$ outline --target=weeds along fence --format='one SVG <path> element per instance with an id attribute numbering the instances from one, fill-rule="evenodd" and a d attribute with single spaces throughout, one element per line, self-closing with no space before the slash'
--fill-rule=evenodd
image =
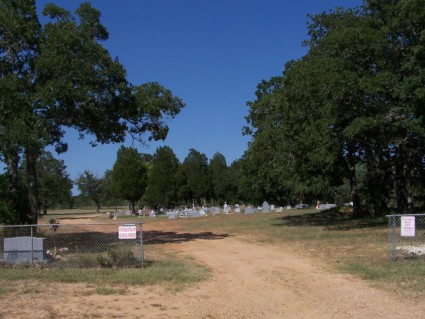
<path id="1" fill-rule="evenodd" d="M 107 224 L 68 224 L 64 225 L 60 224 L 23 225 L 9 226 L 0 226 L 0 266 L 6 267 L 27 266 L 55 267 L 64 268 L 132 268 L 144 266 L 144 251 L 143 244 L 142 223 L 125 224 L 121 223 L 109 223 Z"/>
<path id="2" fill-rule="evenodd" d="M 389 236 L 389 258 L 391 261 L 395 261 L 399 259 L 404 259 L 421 258 L 425 260 L 425 214 L 412 214 L 410 215 L 391 215 L 385 216 L 388 218 Z"/>

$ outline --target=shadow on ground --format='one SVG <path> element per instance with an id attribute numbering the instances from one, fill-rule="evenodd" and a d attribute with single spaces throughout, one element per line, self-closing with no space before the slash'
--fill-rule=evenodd
<path id="1" fill-rule="evenodd" d="M 177 243 L 181 243 L 195 240 L 199 239 L 210 240 L 214 240 L 223 239 L 230 236 L 229 234 L 215 234 L 211 232 L 191 233 L 179 233 L 175 232 L 155 231 L 143 231 L 143 240 L 144 244 L 158 244 Z"/>
<path id="2" fill-rule="evenodd" d="M 277 226 L 312 227 L 315 226 L 324 227 L 328 230 L 345 231 L 356 229 L 362 229 L 369 228 L 374 229 L 387 227 L 387 220 L 383 217 L 378 217 L 374 218 L 370 217 L 366 217 L 354 218 L 350 216 L 342 216 L 334 211 L 330 210 L 331 211 L 323 211 L 298 215 L 291 215 L 278 218 L 276 223 L 272 225 Z"/>

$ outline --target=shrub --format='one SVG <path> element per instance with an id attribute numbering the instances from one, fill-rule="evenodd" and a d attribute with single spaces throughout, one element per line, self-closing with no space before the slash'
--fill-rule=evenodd
<path id="1" fill-rule="evenodd" d="M 117 268 L 136 267 L 141 266 L 140 262 L 134 255 L 132 251 L 128 249 L 122 250 L 108 250 L 108 256 L 106 257 L 102 255 L 98 255 L 97 258 L 98 265 L 99 265 L 103 268 Z"/>

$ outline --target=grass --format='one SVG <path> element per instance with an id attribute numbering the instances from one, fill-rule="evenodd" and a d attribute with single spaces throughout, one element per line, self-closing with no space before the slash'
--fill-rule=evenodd
<path id="1" fill-rule="evenodd" d="M 274 244 L 284 244 L 304 255 L 319 258 L 327 264 L 330 271 L 348 273 L 368 281 L 372 284 L 412 298 L 425 298 L 425 263 L 423 259 L 411 259 L 389 262 L 388 253 L 388 236 L 387 221 L 385 217 L 354 219 L 347 215 L 330 212 L 318 212 L 314 210 L 294 211 L 281 214 L 223 215 L 198 219 L 185 219 L 179 221 L 182 232 L 211 232 L 215 234 L 229 234 L 238 236 L 244 240 L 255 243 Z"/>
<path id="2" fill-rule="evenodd" d="M 387 222 L 384 217 L 354 219 L 347 215 L 334 212 L 318 212 L 314 210 L 293 210 L 282 213 L 276 213 L 245 215 L 241 214 L 221 215 L 189 219 L 169 220 L 165 217 L 149 218 L 142 218 L 144 224 L 155 223 L 178 223 L 179 233 L 171 232 L 144 232 L 146 268 L 140 269 L 2 269 L 0 273 L 1 295 L 13 292 L 13 281 L 26 280 L 36 280 L 42 282 L 63 282 L 70 283 L 83 282 L 94 286 L 90 293 L 105 294 L 122 294 L 117 285 L 160 285 L 177 290 L 210 277 L 210 271 L 192 260 L 171 253 L 165 249 L 163 243 L 176 243 L 199 238 L 209 238 L 220 239 L 231 235 L 254 243 L 284 245 L 305 255 L 319 258 L 327 264 L 330 271 L 349 273 L 368 281 L 372 284 L 415 298 L 425 298 L 425 263 L 420 259 L 402 260 L 392 263 L 388 261 L 388 237 Z"/>
<path id="3" fill-rule="evenodd" d="M 0 273 L 0 282 L 27 280 L 36 280 L 40 282 L 83 283 L 100 286 L 123 285 L 145 286 L 160 284 L 172 289 L 179 289 L 187 285 L 207 279 L 209 276 L 209 270 L 205 267 L 197 264 L 191 259 L 173 256 L 173 257 L 168 256 L 157 260 L 146 260 L 147 267 L 143 268 L 113 269 L 80 269 L 70 268 L 66 269 L 52 268 L 4 268 Z"/>

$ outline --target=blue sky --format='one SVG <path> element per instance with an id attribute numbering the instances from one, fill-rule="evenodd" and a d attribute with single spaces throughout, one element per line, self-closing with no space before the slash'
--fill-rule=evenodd
<path id="1" fill-rule="evenodd" d="M 103 44 L 113 57 L 117 57 L 126 68 L 129 81 L 137 85 L 155 80 L 184 100 L 186 106 L 176 118 L 169 122 L 169 135 L 163 143 L 151 142 L 148 147 L 136 145 L 140 152 L 153 154 L 158 146 L 169 145 L 182 162 L 192 147 L 211 159 L 215 152 L 222 153 L 229 164 L 242 156 L 250 139 L 241 133 L 249 110 L 245 102 L 254 100 L 255 87 L 260 81 L 282 73 L 284 64 L 290 60 L 300 58 L 306 51 L 301 42 L 307 38 L 307 14 L 315 14 L 330 10 L 336 6 L 355 7 L 362 3 L 358 0 L 299 0 L 295 1 L 275 0 L 130 0 L 116 1 L 99 0 L 90 2 L 102 13 L 101 21 L 109 29 L 110 38 Z M 75 132 L 68 131 L 65 138 L 69 145 L 68 153 L 54 156 L 64 160 L 71 178 L 75 179 L 83 170 L 88 170 L 100 176 L 115 163 L 118 145 L 100 145 L 94 148 L 89 145 L 90 137 L 80 140 Z M 52 1 L 38 0 L 37 5 L 40 12 L 45 3 L 50 2 L 74 11 L 82 1 Z M 124 145 L 129 146 L 133 143 L 128 140 Z"/>

